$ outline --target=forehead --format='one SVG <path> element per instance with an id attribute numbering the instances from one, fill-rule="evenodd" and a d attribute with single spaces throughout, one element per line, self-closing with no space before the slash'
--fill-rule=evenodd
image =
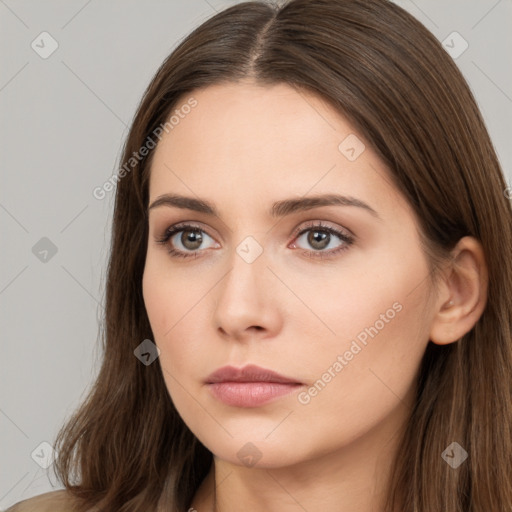
<path id="1" fill-rule="evenodd" d="M 244 82 L 213 85 L 196 91 L 179 99 L 172 112 L 179 115 L 181 109 L 189 113 L 178 116 L 174 115 L 172 128 L 165 133 L 156 151 L 155 160 L 163 152 L 162 156 L 192 163 L 215 154 L 215 164 L 219 163 L 224 167 L 231 163 L 246 161 L 256 154 L 259 158 L 248 167 L 255 167 L 259 164 L 273 165 L 288 157 L 293 164 L 308 150 L 315 148 L 321 149 L 325 156 L 333 161 L 338 155 L 340 138 L 354 132 L 348 123 L 319 97 L 312 94 L 300 91 L 289 85 L 280 83 L 270 86 L 262 86 Z M 192 109 L 184 109 L 192 97 L 197 104 Z"/>
<path id="2" fill-rule="evenodd" d="M 258 206 L 272 199 L 316 193 L 337 192 L 363 197 L 372 196 L 372 189 L 387 187 L 390 197 L 397 194 L 386 177 L 386 169 L 371 148 L 343 116 L 317 95 L 298 90 L 287 84 L 264 86 L 245 82 L 241 83 L 220 84 L 197 90 L 180 98 L 172 111 L 176 116 L 172 129 L 163 135 L 157 146 L 152 162 L 150 184 L 150 200 L 161 194 L 170 192 L 214 198 L 219 201 Z M 193 108 L 181 108 L 192 100 L 196 101 Z M 350 153 L 346 154 L 347 149 L 354 149 L 358 154 Z"/>

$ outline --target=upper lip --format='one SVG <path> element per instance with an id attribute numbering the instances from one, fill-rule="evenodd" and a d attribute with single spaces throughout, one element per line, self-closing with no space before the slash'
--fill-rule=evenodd
<path id="1" fill-rule="evenodd" d="M 261 382 L 284 383 L 288 383 L 301 384 L 297 380 L 283 376 L 271 370 L 250 364 L 242 368 L 236 368 L 232 366 L 225 366 L 218 369 L 209 375 L 206 379 L 206 383 L 233 382 Z"/>

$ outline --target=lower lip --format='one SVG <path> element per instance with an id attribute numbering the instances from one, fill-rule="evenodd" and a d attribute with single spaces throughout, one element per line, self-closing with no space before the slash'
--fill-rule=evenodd
<path id="1" fill-rule="evenodd" d="M 292 383 L 288 384 L 284 383 L 260 382 L 222 382 L 218 383 L 211 383 L 207 385 L 214 396 L 225 404 L 238 407 L 256 407 L 288 394 L 301 387 L 301 384 Z"/>

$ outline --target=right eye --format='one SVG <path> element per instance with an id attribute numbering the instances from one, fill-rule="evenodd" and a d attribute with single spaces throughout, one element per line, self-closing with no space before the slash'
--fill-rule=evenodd
<path id="1" fill-rule="evenodd" d="M 197 226 L 189 224 L 178 224 L 167 229 L 162 237 L 156 240 L 159 244 L 167 246 L 169 254 L 173 257 L 186 258 L 192 257 L 196 258 L 199 252 L 203 252 L 199 248 L 203 243 L 206 237 L 213 241 L 213 240 L 204 230 Z"/>

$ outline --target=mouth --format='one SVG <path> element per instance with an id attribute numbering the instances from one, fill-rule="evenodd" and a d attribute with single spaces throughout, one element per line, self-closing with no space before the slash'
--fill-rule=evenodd
<path id="1" fill-rule="evenodd" d="M 210 391 L 215 398 L 228 405 L 239 407 L 256 407 L 262 405 L 293 392 L 304 384 L 295 379 L 284 376 L 270 370 L 253 365 L 249 365 L 242 368 L 235 368 L 231 366 L 222 367 L 208 376 L 205 381 Z"/>

